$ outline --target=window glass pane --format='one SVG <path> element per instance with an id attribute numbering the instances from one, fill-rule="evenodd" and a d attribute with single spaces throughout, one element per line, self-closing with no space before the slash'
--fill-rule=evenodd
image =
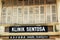
<path id="1" fill-rule="evenodd" d="M 56 6 L 54 5 L 50 6 L 52 7 L 52 22 L 56 22 L 57 20 L 56 8 Z"/>
<path id="2" fill-rule="evenodd" d="M 53 16 L 52 18 L 52 22 L 56 22 L 57 20 L 56 16 Z"/>
<path id="3" fill-rule="evenodd" d="M 40 14 L 44 14 L 44 6 L 40 6 Z"/>
<path id="4" fill-rule="evenodd" d="M 6 5 L 6 0 L 3 0 L 2 2 L 2 6 L 5 7 Z"/>
<path id="5" fill-rule="evenodd" d="M 34 18 L 35 22 L 35 23 L 39 23 L 39 6 L 35 6 L 37 7 L 34 7 L 34 13 L 35 17 L 34 15 L 35 19 Z"/>
<path id="6" fill-rule="evenodd" d="M 33 0 L 29 0 L 29 5 L 33 5 Z"/>
<path id="7" fill-rule="evenodd" d="M 47 15 L 47 23 L 51 22 L 51 16 L 49 15 Z"/>
<path id="8" fill-rule="evenodd" d="M 18 8 L 18 13 L 21 13 L 22 8 Z"/>
<path id="9" fill-rule="evenodd" d="M 9 16 L 7 16 L 7 23 L 10 24 L 11 22 L 11 17 Z"/>
<path id="10" fill-rule="evenodd" d="M 28 19 L 28 7 L 30 6 L 25 6 L 24 9 L 24 15 L 23 13 L 24 17 L 24 22 L 23 20 L 24 24 L 28 24 L 29 20 Z"/>
<path id="11" fill-rule="evenodd" d="M 35 1 L 35 5 L 39 5 L 39 0 L 33 0 Z"/>
<path id="12" fill-rule="evenodd" d="M 13 8 L 13 15 L 16 16 L 17 14 L 17 8 L 15 8 L 17 7 Z"/>
<path id="13" fill-rule="evenodd" d="M 43 14 L 44 15 L 40 15 L 40 23 L 45 23 L 45 15 Z"/>
<path id="14" fill-rule="evenodd" d="M 13 5 L 17 5 L 17 0 L 13 0 Z"/>
<path id="15" fill-rule="evenodd" d="M 6 8 L 2 8 L 2 14 L 0 15 L 6 15 L 6 11 L 7 9 Z"/>
<path id="16" fill-rule="evenodd" d="M 12 9 L 13 8 L 9 7 L 7 9 L 7 14 L 10 15 L 12 14 Z"/>
<path id="17" fill-rule="evenodd" d="M 23 5 L 23 0 L 18 0 L 17 3 L 18 7 L 19 6 Z"/>
<path id="18" fill-rule="evenodd" d="M 40 4 L 44 4 L 44 0 L 39 0 L 40 2 Z"/>
<path id="19" fill-rule="evenodd" d="M 29 24 L 32 24 L 33 22 L 33 7 L 29 7 Z"/>
<path id="20" fill-rule="evenodd" d="M 2 17 L 2 23 L 5 24 L 6 24 L 6 16 L 2 16 L 1 19 Z"/>
<path id="21" fill-rule="evenodd" d="M 24 0 L 24 5 L 28 5 L 28 0 Z"/>
<path id="22" fill-rule="evenodd" d="M 11 6 L 12 4 L 12 0 L 7 0 L 7 6 Z"/>
<path id="23" fill-rule="evenodd" d="M 35 14 L 39 14 L 39 6 L 36 6 L 35 9 Z"/>
<path id="24" fill-rule="evenodd" d="M 56 6 L 52 6 L 52 13 L 56 13 Z"/>
<path id="25" fill-rule="evenodd" d="M 51 9 L 50 5 L 46 5 L 46 21 L 47 23 L 51 22 Z"/>
<path id="26" fill-rule="evenodd" d="M 56 0 L 46 0 L 46 3 L 49 4 L 55 4 L 56 2 Z"/>

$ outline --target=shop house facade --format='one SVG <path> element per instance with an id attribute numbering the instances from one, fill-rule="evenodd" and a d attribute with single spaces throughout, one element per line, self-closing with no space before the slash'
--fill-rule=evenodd
<path id="1" fill-rule="evenodd" d="M 0 0 L 0 40 L 60 40 L 60 0 Z"/>

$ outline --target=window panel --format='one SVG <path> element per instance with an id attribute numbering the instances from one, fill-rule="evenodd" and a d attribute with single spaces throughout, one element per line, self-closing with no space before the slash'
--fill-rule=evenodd
<path id="1" fill-rule="evenodd" d="M 11 15 L 12 13 L 12 7 L 8 7 L 7 10 L 7 15 Z"/>
<path id="2" fill-rule="evenodd" d="M 18 8 L 18 15 L 19 17 L 22 13 L 22 8 Z"/>
<path id="3" fill-rule="evenodd" d="M 33 0 L 35 1 L 35 5 L 39 5 L 39 0 Z"/>
<path id="4" fill-rule="evenodd" d="M 12 0 L 7 0 L 6 2 L 7 6 L 12 6 L 11 3 L 12 5 Z"/>
<path id="5" fill-rule="evenodd" d="M 7 16 L 7 24 L 11 24 L 11 17 L 9 16 Z"/>
<path id="6" fill-rule="evenodd" d="M 56 22 L 57 21 L 56 8 L 56 2 L 55 1 L 57 0 L 45 0 L 47 1 L 42 0 L 11 0 L 7 1 L 3 1 L 2 13 L 1 16 L 2 14 L 3 19 L 2 17 L 2 21 L 5 21 L 2 23 L 6 23 L 6 21 L 9 23 L 8 21 L 12 22 L 11 21 L 13 22 L 11 23 L 17 23 L 21 24 L 22 22 L 26 24 L 29 23 L 30 24 L 35 23 L 43 23 L 48 22 L 46 23 L 50 22 L 48 23 L 52 22 Z M 24 6 L 22 6 L 23 4 L 24 1 Z M 11 2 L 13 1 L 13 5 Z M 4 17 L 5 15 L 5 17 L 4 19 L 3 15 Z M 6 17 L 8 17 L 7 18 L 6 20 Z M 28 4 L 28 2 L 29 2 L 29 3 Z M 45 2 L 47 3 L 44 3 Z M 5 6 L 4 7 L 4 5 L 5 5 Z M 10 6 L 11 5 L 13 6 Z M 17 6 L 16 7 L 16 5 L 17 5 Z M 30 6 L 27 6 L 28 5 Z M 32 5 L 32 6 L 31 7 L 31 5 Z M 37 6 L 38 5 L 40 6 Z M 44 10 L 45 9 L 47 10 Z M 9 18 L 9 16 L 10 16 L 10 17 Z M 8 19 L 9 19 L 10 20 L 8 20 Z M 11 19 L 12 19 L 13 20 L 11 20 Z M 41 22 L 39 22 L 39 21 L 40 21 Z"/>
<path id="7" fill-rule="evenodd" d="M 44 14 L 44 6 L 40 6 L 40 14 Z"/>
<path id="8" fill-rule="evenodd" d="M 7 8 L 2 8 L 2 14 L 0 15 L 6 15 Z"/>
<path id="9" fill-rule="evenodd" d="M 35 9 L 34 8 L 35 16 L 35 23 L 39 23 L 39 6 L 34 7 Z"/>
<path id="10" fill-rule="evenodd" d="M 51 22 L 52 17 L 51 19 L 52 14 L 51 16 L 51 10 L 52 12 L 50 5 L 46 5 L 46 21 L 47 23 Z"/>
<path id="11" fill-rule="evenodd" d="M 18 24 L 22 24 L 23 20 L 22 21 L 23 18 L 22 17 L 18 17 Z"/>
<path id="12" fill-rule="evenodd" d="M 33 7 L 29 7 L 29 24 L 31 24 L 35 21 L 33 21 L 34 19 L 34 17 L 33 14 L 34 16 L 33 12 L 34 8 Z"/>
<path id="13" fill-rule="evenodd" d="M 44 0 L 39 0 L 40 4 L 43 4 L 44 6 Z"/>
<path id="14" fill-rule="evenodd" d="M 23 18 L 24 16 L 23 21 L 26 25 L 28 22 L 28 7 L 26 5 L 24 8 L 24 11 Z"/>
<path id="15" fill-rule="evenodd" d="M 1 19 L 2 17 L 2 23 L 5 24 L 6 24 L 6 16 L 2 16 Z"/>
<path id="16" fill-rule="evenodd" d="M 23 5 L 23 0 L 18 0 L 17 3 L 18 7 L 19 6 Z"/>
<path id="17" fill-rule="evenodd" d="M 5 7 L 7 3 L 6 4 L 6 0 L 3 0 L 2 2 L 2 6 Z"/>
<path id="18" fill-rule="evenodd" d="M 45 23 L 45 16 L 44 15 L 40 15 L 40 23 Z"/>
<path id="19" fill-rule="evenodd" d="M 28 5 L 28 0 L 24 0 L 24 5 Z"/>
<path id="20" fill-rule="evenodd" d="M 46 4 L 55 4 L 56 2 L 56 0 L 46 0 Z"/>
<path id="21" fill-rule="evenodd" d="M 52 13 L 56 13 L 56 6 L 53 5 L 52 8 Z"/>
<path id="22" fill-rule="evenodd" d="M 13 4 L 14 6 L 17 5 L 17 0 L 13 0 Z"/>
<path id="23" fill-rule="evenodd" d="M 56 10 L 56 6 L 55 5 L 51 5 L 52 9 L 51 8 L 52 12 L 52 22 L 57 22 L 57 17 Z"/>
<path id="24" fill-rule="evenodd" d="M 13 10 L 13 16 L 16 16 L 17 14 L 17 7 L 14 7 Z"/>
<path id="25" fill-rule="evenodd" d="M 33 5 L 33 0 L 29 0 L 29 5 Z"/>

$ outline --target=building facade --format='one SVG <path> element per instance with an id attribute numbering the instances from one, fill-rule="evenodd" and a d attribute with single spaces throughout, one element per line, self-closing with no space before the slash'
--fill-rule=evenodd
<path id="1" fill-rule="evenodd" d="M 0 0 L 0 40 L 60 40 L 60 0 Z"/>

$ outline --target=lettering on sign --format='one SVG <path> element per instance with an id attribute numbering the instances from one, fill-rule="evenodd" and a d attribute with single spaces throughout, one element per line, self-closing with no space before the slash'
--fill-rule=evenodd
<path id="1" fill-rule="evenodd" d="M 9 32 L 48 32 L 48 27 L 46 26 L 13 26 L 9 27 Z"/>
<path id="2" fill-rule="evenodd" d="M 48 39 L 50 37 L 48 36 L 9 36 L 9 39 Z"/>

